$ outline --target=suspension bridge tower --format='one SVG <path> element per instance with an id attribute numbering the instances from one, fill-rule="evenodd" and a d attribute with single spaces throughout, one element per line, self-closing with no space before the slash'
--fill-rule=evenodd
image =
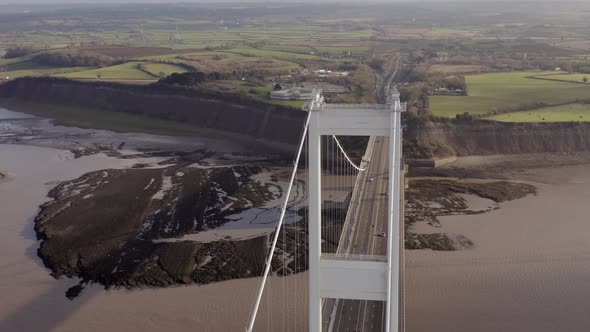
<path id="1" fill-rule="evenodd" d="M 403 168 L 401 154 L 401 114 L 406 108 L 405 103 L 400 103 L 399 93 L 395 87 L 387 91 L 386 104 L 327 104 L 319 91 L 307 105 L 307 109 L 310 113 L 308 136 L 309 150 L 309 177 L 308 182 L 309 214 L 309 332 L 336 331 L 343 328 L 334 328 L 334 317 L 338 301 L 357 300 L 380 301 L 384 304 L 382 326 L 381 331 L 396 332 L 403 330 L 403 306 L 401 293 L 403 289 L 401 274 L 403 265 L 403 186 Z M 351 247 L 356 247 L 358 236 L 352 237 L 352 229 L 374 231 L 369 226 L 372 220 L 363 220 L 363 214 L 353 212 L 368 200 L 358 199 L 353 191 L 347 218 L 340 237 L 338 250 L 334 253 L 322 253 L 322 140 L 322 136 L 370 136 L 368 151 L 377 148 L 372 146 L 387 140 L 390 142 L 381 150 L 372 153 L 386 152 L 387 156 L 380 156 L 382 160 L 381 165 L 370 165 L 378 173 L 385 173 L 381 180 L 386 186 L 386 192 L 374 193 L 386 197 L 386 214 L 382 217 L 387 230 L 378 234 L 386 244 L 384 251 L 385 255 L 355 254 Z M 356 187 L 362 186 L 362 182 L 373 181 L 364 171 L 364 179 L 360 173 Z M 369 169 L 369 161 L 363 159 L 364 168 Z M 364 234 L 372 237 L 376 234 Z M 355 187 L 355 192 L 361 191 Z"/>
<path id="2" fill-rule="evenodd" d="M 271 267 L 289 204 L 289 198 L 297 175 L 300 158 L 307 150 L 307 210 L 308 220 L 303 222 L 308 239 L 309 295 L 308 324 L 310 332 L 355 331 L 403 332 L 403 202 L 404 174 L 402 158 L 401 114 L 406 108 L 405 103 L 400 103 L 399 93 L 395 87 L 386 89 L 386 102 L 382 104 L 330 104 L 325 102 L 320 90 L 315 90 L 312 99 L 306 103 L 307 116 L 279 219 L 272 241 L 254 306 L 246 331 L 253 332 L 256 319 L 268 278 L 272 274 Z M 365 155 L 357 166 L 346 152 L 336 136 L 369 136 Z M 351 191 L 340 207 L 336 209 L 333 196 L 343 179 L 349 179 Z M 362 323 L 349 323 L 354 313 L 363 311 Z M 284 251 L 281 255 L 286 264 Z"/>

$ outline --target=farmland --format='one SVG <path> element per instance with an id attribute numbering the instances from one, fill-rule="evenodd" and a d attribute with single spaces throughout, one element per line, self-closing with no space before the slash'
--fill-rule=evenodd
<path id="1" fill-rule="evenodd" d="M 143 71 L 139 68 L 140 62 L 128 62 L 123 64 L 112 66 L 88 70 L 55 75 L 59 77 L 81 79 L 94 79 L 129 80 L 153 80 L 157 78 L 156 76 Z"/>
<path id="2" fill-rule="evenodd" d="M 201 6 L 147 6 L 138 20 L 135 6 L 120 6 L 114 14 L 104 7 L 93 8 L 99 12 L 93 13 L 92 6 L 70 9 L 74 12 L 53 13 L 54 8 L 48 8 L 49 14 L 44 14 L 41 7 L 39 14 L 40 20 L 34 15 L 0 25 L 0 54 L 13 45 L 33 48 L 38 52 L 50 51 L 87 52 L 111 57 L 116 60 L 117 65 L 100 68 L 75 68 L 43 67 L 31 61 L 30 55 L 20 59 L 0 59 L 0 74 L 11 77 L 55 75 L 61 77 L 81 79 L 103 79 L 123 81 L 150 80 L 176 72 L 184 72 L 193 68 L 199 71 L 227 73 L 262 72 L 266 75 L 281 75 L 313 65 L 316 69 L 343 64 L 358 63 L 371 55 L 374 42 L 370 40 L 378 32 L 366 26 L 327 24 L 318 19 L 308 22 L 284 17 L 285 9 L 279 8 L 261 16 L 255 6 L 247 6 L 238 8 L 207 6 L 205 11 Z M 227 22 L 207 13 L 208 9 L 237 18 Z M 20 63 L 20 68 L 5 68 L 13 63 Z M 21 22 L 23 26 L 22 32 L 13 32 Z M 107 24 L 102 24 L 103 17 L 112 17 Z M 151 62 L 166 62 L 157 65 Z M 62 31 L 65 25 L 68 32 Z M 308 10 L 297 7 L 304 12 Z"/>
<path id="3" fill-rule="evenodd" d="M 586 122 L 590 121 L 590 104 L 568 104 L 566 105 L 547 107 L 528 111 L 524 111 L 502 114 L 489 117 L 488 119 L 505 122 Z"/>
<path id="4" fill-rule="evenodd" d="M 31 61 L 25 61 L 11 64 L 7 66 L 7 70 L 3 72 L 0 72 L 0 77 L 5 76 L 13 78 L 28 76 L 49 76 L 62 74 L 71 72 L 75 72 L 81 70 L 86 70 L 82 67 L 58 67 L 42 65 L 35 63 Z"/>
<path id="5" fill-rule="evenodd" d="M 173 73 L 184 73 L 188 71 L 186 69 L 173 64 L 161 63 L 144 63 L 143 66 L 144 70 L 148 72 L 152 75 L 156 77 L 162 77 L 170 75 Z"/>
<path id="6" fill-rule="evenodd" d="M 483 115 L 508 112 L 512 110 L 531 108 L 540 108 L 534 106 L 542 103 L 549 106 L 576 102 L 577 99 L 585 99 L 590 98 L 590 85 L 527 78 L 533 74 L 529 72 L 512 72 L 508 73 L 499 73 L 465 76 L 468 90 L 468 96 L 430 96 L 430 108 L 433 115 L 444 117 L 452 117 L 467 112 L 472 115 Z M 535 75 L 542 75 L 542 72 Z"/>
<path id="7" fill-rule="evenodd" d="M 431 96 L 429 105 L 409 103 L 411 108 L 449 118 L 464 112 L 480 116 L 544 106 L 560 105 L 584 98 L 588 90 L 581 84 L 585 74 L 566 74 L 562 72 L 531 72 L 540 69 L 566 68 L 571 71 L 588 72 L 567 65 L 590 64 L 588 51 L 567 46 L 586 43 L 587 36 L 571 26 L 582 27 L 588 21 L 585 16 L 571 15 L 564 9 L 557 18 L 553 7 L 540 5 L 529 15 L 530 8 L 510 8 L 518 21 L 498 22 L 496 18 L 481 18 L 479 10 L 455 4 L 438 13 L 419 10 L 410 6 L 374 5 L 361 6 L 301 5 L 279 5 L 269 8 L 255 4 L 241 5 L 185 4 L 145 6 L 139 14 L 135 5 L 122 5 L 115 10 L 106 6 L 40 7 L 36 13 L 20 16 L 0 15 L 0 55 L 14 45 L 33 48 L 37 52 L 79 52 L 108 57 L 109 61 L 99 66 L 65 67 L 42 65 L 34 61 L 35 53 L 12 59 L 0 59 L 0 77 L 53 76 L 84 80 L 105 80 L 132 83 L 149 83 L 176 72 L 201 71 L 223 82 L 211 82 L 205 86 L 270 102 L 299 106 L 301 102 L 269 101 L 268 94 L 271 81 L 276 80 L 292 83 L 324 80 L 308 73 L 321 69 L 347 74 L 331 78 L 331 83 L 348 86 L 352 94 L 335 96 L 330 100 L 373 101 L 374 87 L 381 73 L 391 70 L 391 60 L 403 53 L 407 59 L 405 65 L 426 70 L 417 83 L 430 85 L 432 76 L 442 78 L 446 75 L 467 75 L 468 96 Z M 547 18 L 542 23 L 568 21 L 566 26 L 551 25 L 541 26 L 537 17 Z M 490 12 L 509 10 L 495 4 L 488 4 Z M 525 76 L 537 76 L 546 80 L 533 80 Z M 429 100 L 425 94 L 414 99 Z M 475 75 L 500 71 L 496 74 Z M 437 88 L 437 81 L 430 88 Z"/>
<path id="8" fill-rule="evenodd" d="M 590 74 L 572 73 L 560 72 L 558 73 L 554 73 L 541 75 L 537 75 L 531 76 L 539 79 L 554 80 L 569 82 L 582 83 L 587 83 L 590 79 Z"/>

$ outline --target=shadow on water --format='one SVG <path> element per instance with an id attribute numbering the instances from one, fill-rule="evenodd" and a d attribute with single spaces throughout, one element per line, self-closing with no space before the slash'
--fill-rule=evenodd
<path id="1" fill-rule="evenodd" d="M 0 331 L 5 332 L 43 332 L 52 331 L 58 327 L 70 316 L 99 292 L 102 290 L 92 286 L 77 298 L 71 301 L 65 298 L 65 293 L 64 284 L 56 281 L 51 283 L 51 286 L 28 303 L 18 308 L 17 310 L 0 321 Z M 3 299 L 3 301 L 10 301 L 10 299 Z"/>
<path id="2" fill-rule="evenodd" d="M 37 287 L 47 285 L 47 289 L 27 303 L 19 307 L 12 313 L 8 315 L 0 321 L 0 332 L 44 332 L 51 331 L 57 328 L 95 295 L 103 290 L 98 287 L 87 287 L 79 296 L 72 300 L 68 300 L 65 295 L 68 288 L 76 283 L 74 279 L 67 283 L 61 281 L 49 279 L 49 281 L 34 286 Z M 33 260 L 46 271 L 48 279 L 50 273 L 37 253 L 40 243 L 37 239 L 34 228 L 34 219 L 38 212 L 28 219 L 19 235 L 25 240 L 34 241 L 25 251 L 25 255 Z M 1 301 L 11 302 L 11 298 L 5 298 Z"/>
<path id="3" fill-rule="evenodd" d="M 40 242 L 37 238 L 36 233 L 34 229 L 35 221 L 35 217 L 37 216 L 41 209 L 39 208 L 34 215 L 27 219 L 24 226 L 19 235 L 25 240 L 34 241 L 25 251 L 25 255 L 30 258 L 41 267 L 46 268 L 41 259 L 38 255 L 38 250 L 40 246 Z"/>

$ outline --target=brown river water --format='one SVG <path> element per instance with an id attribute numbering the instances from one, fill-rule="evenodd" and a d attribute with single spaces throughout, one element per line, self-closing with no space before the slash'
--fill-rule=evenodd
<path id="1" fill-rule="evenodd" d="M 406 252 L 407 265 L 407 332 L 446 331 L 450 332 L 473 331 L 485 332 L 500 331 L 587 331 L 590 324 L 590 221 L 588 210 L 590 191 L 590 166 L 581 166 L 536 170 L 526 177 L 544 180 L 550 179 L 551 184 L 532 183 L 539 188 L 539 196 L 531 196 L 518 200 L 500 204 L 500 209 L 480 215 L 449 216 L 440 218 L 442 231 L 461 234 L 474 241 L 476 248 L 458 252 L 410 251 Z"/>
<path id="2" fill-rule="evenodd" d="M 407 332 L 445 331 L 536 331 L 585 331 L 590 324 L 590 221 L 587 210 L 590 187 L 590 165 L 537 170 L 533 176 L 542 179 L 559 179 L 550 183 L 536 183 L 540 195 L 500 204 L 500 209 L 478 215 L 449 216 L 440 218 L 443 231 L 464 235 L 475 242 L 475 248 L 459 252 L 407 251 L 406 291 L 407 297 Z M 0 319 L 0 332 L 72 331 L 244 331 L 259 279 L 236 280 L 203 286 L 190 286 L 127 291 L 123 289 L 105 290 L 95 285 L 87 288 L 73 302 L 64 297 L 65 290 L 78 282 L 68 278 L 54 279 L 35 253 L 39 245 L 33 229 L 33 219 L 49 191 L 57 182 L 76 178 L 86 172 L 99 169 L 128 167 L 139 160 L 113 158 L 100 154 L 74 159 L 70 152 L 50 147 L 0 143 L 0 171 L 8 173 L 8 178 L 0 181 Z M 264 297 L 256 331 L 305 331 L 305 307 L 306 273 L 282 279 L 272 279 L 273 291 Z M 0 135 L 8 133 L 0 118 Z M 59 137 L 53 135 L 50 140 L 59 141 Z"/>

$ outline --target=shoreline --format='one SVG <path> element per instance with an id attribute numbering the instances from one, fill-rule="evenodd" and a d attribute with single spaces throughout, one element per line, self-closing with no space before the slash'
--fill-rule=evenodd
<path id="1" fill-rule="evenodd" d="M 11 176 L 11 181 L 0 183 L 1 207 L 7 214 L 4 224 L 0 225 L 0 249 L 7 254 L 0 257 L 0 265 L 7 267 L 0 274 L 0 292 L 12 301 L 0 304 L 0 330 L 24 329 L 31 332 L 51 330 L 62 332 L 85 330 L 102 330 L 123 331 L 139 328 L 148 332 L 166 329 L 185 332 L 197 329 L 216 331 L 238 330 L 243 328 L 250 310 L 249 304 L 258 285 L 258 277 L 219 282 L 203 286 L 194 285 L 162 288 L 139 288 L 133 291 L 122 289 L 102 290 L 99 285 L 90 285 L 75 301 L 70 301 L 63 295 L 66 289 L 77 284 L 78 280 L 65 278 L 53 279 L 36 254 L 39 243 L 33 232 L 33 219 L 39 212 L 37 206 L 47 201 L 46 194 L 56 182 L 75 179 L 92 170 L 133 166 L 137 160 L 108 157 L 100 153 L 74 159 L 70 152 L 51 148 L 26 145 L 0 145 L 0 151 L 11 157 L 2 165 Z M 426 315 L 433 325 L 422 330 L 458 331 L 440 325 L 445 321 L 460 322 L 466 315 L 454 316 L 450 308 L 462 313 L 461 303 L 472 309 L 471 313 L 475 318 L 483 304 L 471 302 L 473 298 L 461 298 L 464 302 L 457 303 L 453 298 L 458 291 L 468 289 L 474 294 L 482 289 L 468 287 L 482 286 L 478 278 L 493 284 L 497 274 L 471 274 L 470 266 L 481 259 L 469 256 L 490 244 L 473 232 L 473 218 L 483 218 L 488 221 L 476 224 L 487 229 L 499 223 L 489 217 L 504 212 L 507 207 L 534 204 L 541 196 L 529 197 L 501 203 L 499 209 L 480 214 L 441 216 L 442 229 L 453 220 L 460 219 L 450 230 L 473 240 L 475 245 L 473 249 L 449 252 L 425 250 L 409 250 L 407 295 L 410 306 L 407 311 L 408 325 L 420 327 Z M 307 283 L 305 272 L 284 278 L 276 278 L 271 296 L 278 300 L 284 295 L 299 299 L 289 309 L 289 325 L 297 326 L 292 331 L 300 331 L 306 315 L 304 291 Z M 583 166 L 560 166 L 519 172 L 524 177 L 550 180 L 548 184 L 540 183 L 541 195 L 550 190 L 562 178 L 570 176 L 570 169 Z M 479 268 L 500 271 L 497 264 L 508 264 L 507 269 L 514 269 L 515 263 L 504 260 L 492 260 L 492 267 L 487 267 L 489 260 L 486 256 Z M 269 305 L 265 306 L 256 329 L 265 332 L 267 324 L 265 313 Z M 514 233 L 512 228 L 496 230 L 496 239 Z M 270 323 L 270 331 L 282 330 L 280 318 Z M 227 306 L 235 307 L 236 313 L 231 320 L 227 318 Z M 272 306 L 276 318 L 286 310 L 280 306 Z M 550 256 L 549 263 L 558 265 L 563 256 Z M 507 300 L 499 283 L 496 299 Z M 283 295 L 281 288 L 282 281 L 290 285 Z M 469 278 L 462 281 L 460 271 L 466 271 Z M 66 162 L 76 166 L 75 171 L 63 166 Z M 24 191 L 20 198 L 10 194 L 19 190 Z M 36 320 L 30 320 L 31 311 L 36 314 Z M 546 273 L 557 273 L 547 266 Z M 567 265 L 568 272 L 576 268 Z M 146 322 L 145 317 L 157 317 Z M 508 166 L 502 165 L 493 169 L 501 169 Z M 440 308 L 447 308 L 443 315 Z M 527 278 L 535 276 L 524 273 Z M 534 297 L 543 296 L 533 292 Z M 502 159 L 499 155 L 491 159 Z"/>
<path id="2" fill-rule="evenodd" d="M 287 144 L 280 144 L 259 138 L 255 138 L 244 134 L 203 127 L 152 117 L 127 113 L 95 109 L 17 100 L 12 98 L 0 98 L 0 112 L 8 112 L 14 114 L 25 114 L 29 117 L 23 117 L 24 120 L 34 117 L 41 119 L 48 119 L 54 125 L 76 129 L 99 130 L 109 131 L 118 134 L 126 134 L 149 135 L 182 139 L 193 139 L 210 142 L 223 141 L 228 145 L 236 147 L 240 150 L 249 151 L 255 153 L 275 153 L 286 155 L 294 154 L 295 148 Z"/>

